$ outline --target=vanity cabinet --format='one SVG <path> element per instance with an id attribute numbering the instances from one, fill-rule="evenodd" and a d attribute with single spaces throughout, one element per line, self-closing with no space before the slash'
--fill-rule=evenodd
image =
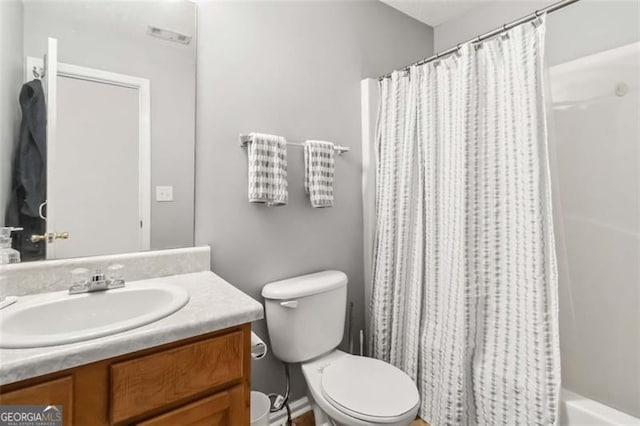
<path id="1" fill-rule="evenodd" d="M 210 426 L 242 424 L 242 412 L 238 409 L 242 407 L 243 390 L 242 386 L 236 386 L 230 389 L 205 398 L 142 422 L 138 423 L 139 426 L 160 426 L 191 425 L 205 425 Z"/>
<path id="2" fill-rule="evenodd" d="M 73 380 L 71 376 L 68 376 L 59 378 L 21 387 L 15 390 L 0 394 L 0 404 L 5 405 L 60 405 L 64 407 L 71 407 L 73 404 Z M 73 424 L 73 413 L 65 413 L 63 408 L 64 415 L 63 420 L 63 426 L 69 426 Z"/>
<path id="3" fill-rule="evenodd" d="M 41 377 L 0 387 L 0 404 L 31 404 L 62 405 L 64 425 L 143 425 L 147 426 L 182 425 L 227 425 L 232 426 L 249 424 L 250 384 L 250 324 L 243 325 L 78 367 Z"/>

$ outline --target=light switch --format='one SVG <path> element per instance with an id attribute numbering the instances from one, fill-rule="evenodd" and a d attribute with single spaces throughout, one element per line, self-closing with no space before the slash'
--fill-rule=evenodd
<path id="1" fill-rule="evenodd" d="M 173 187 L 171 186 L 156 186 L 156 201 L 159 202 L 169 202 L 173 201 Z"/>

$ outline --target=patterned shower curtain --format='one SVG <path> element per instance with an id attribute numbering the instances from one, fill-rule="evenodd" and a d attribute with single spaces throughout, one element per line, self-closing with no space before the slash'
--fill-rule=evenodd
<path id="1" fill-rule="evenodd" d="M 376 233 L 371 310 L 371 354 L 402 369 L 416 381 L 421 395 L 420 416 L 432 425 L 527 425 L 556 423 L 560 385 L 556 259 L 554 250 L 543 80 L 544 21 L 540 19 L 533 23 L 526 23 L 486 42 L 462 46 L 457 54 L 399 73 L 381 82 L 381 100 L 377 131 L 376 205 Z"/>

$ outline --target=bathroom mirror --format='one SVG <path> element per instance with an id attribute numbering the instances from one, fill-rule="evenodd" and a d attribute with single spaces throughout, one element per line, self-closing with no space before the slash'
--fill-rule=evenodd
<path id="1" fill-rule="evenodd" d="M 0 224 L 23 229 L 13 232 L 12 246 L 21 252 L 22 261 L 44 260 L 189 246 L 193 246 L 196 51 L 195 4 L 186 0 L 164 1 L 98 1 L 5 0 L 0 2 L 0 26 L 2 30 L 0 55 Z"/>

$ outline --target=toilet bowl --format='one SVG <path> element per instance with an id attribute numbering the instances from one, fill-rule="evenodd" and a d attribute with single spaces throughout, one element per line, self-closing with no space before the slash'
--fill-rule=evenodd
<path id="1" fill-rule="evenodd" d="M 302 364 L 302 371 L 308 387 L 308 396 L 313 409 L 316 425 L 342 425 L 359 426 L 370 425 L 405 426 L 415 419 L 419 408 L 419 397 L 415 384 L 405 373 L 383 361 L 348 354 L 335 350 L 329 354 Z"/>
<path id="2" fill-rule="evenodd" d="M 416 386 L 408 375 L 392 365 L 379 360 L 347 354 L 336 349 L 343 339 L 348 277 L 341 271 L 324 271 L 267 284 L 263 287 L 262 295 L 265 299 L 266 320 L 273 354 L 284 363 L 300 363 L 308 388 L 308 396 L 313 409 L 316 425 L 346 425 L 353 426 L 376 425 L 407 426 L 415 419 L 419 406 L 419 395 Z"/>

